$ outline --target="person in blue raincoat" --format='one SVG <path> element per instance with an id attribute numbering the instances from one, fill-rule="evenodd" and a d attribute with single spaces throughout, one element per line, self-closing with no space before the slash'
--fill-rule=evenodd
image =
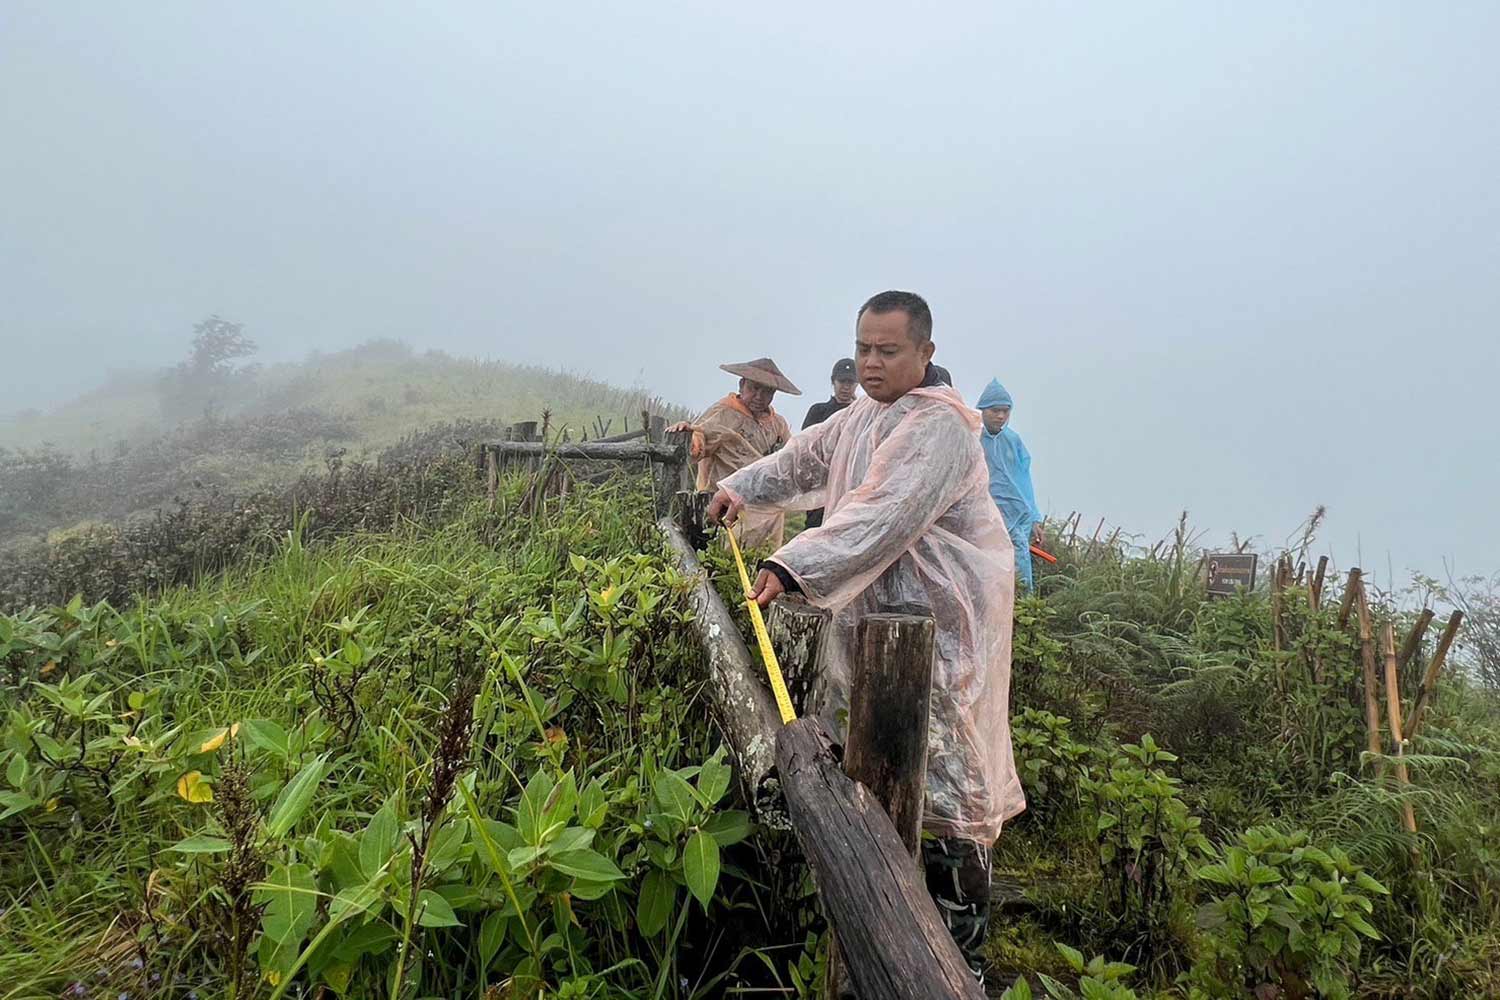
<path id="1" fill-rule="evenodd" d="M 1032 562 L 1030 548 L 1034 537 L 1039 543 L 1041 536 L 1041 515 L 1036 503 L 1031 473 L 1031 457 L 1019 434 L 1008 426 L 1014 403 L 1011 394 L 995 378 L 982 393 L 977 405 L 982 414 L 981 442 L 988 466 L 990 492 L 1001 512 L 1014 547 L 1016 579 L 1028 589 L 1032 588 Z"/>

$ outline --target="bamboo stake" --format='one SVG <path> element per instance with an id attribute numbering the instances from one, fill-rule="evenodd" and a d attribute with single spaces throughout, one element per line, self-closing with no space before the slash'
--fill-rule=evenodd
<path id="1" fill-rule="evenodd" d="M 1313 611 L 1320 610 L 1326 570 L 1328 563 L 1328 556 L 1320 556 L 1313 580 L 1309 590 L 1310 600 L 1310 606 Z"/>
<path id="2" fill-rule="evenodd" d="M 1398 783 L 1405 788 L 1410 787 L 1410 778 L 1404 759 L 1397 658 L 1393 627 L 1387 623 L 1382 630 L 1382 642 L 1384 657 L 1387 707 L 1396 760 L 1395 771 Z M 1413 806 L 1409 798 L 1404 798 L 1402 804 L 1402 818 L 1403 826 L 1409 834 L 1416 835 L 1417 829 Z M 1415 855 L 1416 847 L 1414 843 L 1412 849 Z"/>
<path id="3" fill-rule="evenodd" d="M 1424 608 L 1404 643 L 1397 662 L 1398 675 L 1403 677 L 1407 675 L 1408 667 L 1418 648 L 1421 640 L 1434 617 L 1434 612 L 1429 608 Z"/>
<path id="4" fill-rule="evenodd" d="M 1408 740 L 1413 740 L 1419 732 L 1425 711 L 1430 701 L 1439 675 L 1443 667 L 1449 650 L 1455 638 L 1463 619 L 1462 611 L 1455 610 L 1450 617 L 1433 657 L 1424 675 L 1410 716 L 1406 734 Z"/>
<path id="5" fill-rule="evenodd" d="M 1361 579 L 1361 571 L 1358 567 L 1354 567 L 1349 572 L 1339 614 L 1338 623 L 1340 629 L 1346 628 L 1347 626 L 1357 587 Z"/>
<path id="6" fill-rule="evenodd" d="M 1273 629 L 1273 651 L 1279 654 L 1284 646 L 1284 637 L 1282 617 L 1282 589 L 1284 585 L 1285 562 L 1283 558 L 1278 558 L 1274 566 L 1271 584 L 1271 610 Z M 1282 670 L 1278 662 L 1278 678 Z"/>
<path id="7" fill-rule="evenodd" d="M 1376 668 L 1376 659 L 1367 597 L 1361 580 L 1357 580 L 1354 601 L 1357 609 L 1367 725 L 1368 747 L 1372 754 L 1381 753 L 1380 720 L 1378 692 L 1379 684 Z"/>

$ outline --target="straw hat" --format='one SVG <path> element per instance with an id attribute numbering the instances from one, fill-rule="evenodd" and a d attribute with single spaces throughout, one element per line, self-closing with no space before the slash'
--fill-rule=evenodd
<path id="1" fill-rule="evenodd" d="M 762 358 L 751 361 L 737 364 L 726 364 L 719 366 L 722 370 L 776 390 L 793 395 L 801 395 L 800 390 L 784 376 L 775 363 L 769 358 Z"/>

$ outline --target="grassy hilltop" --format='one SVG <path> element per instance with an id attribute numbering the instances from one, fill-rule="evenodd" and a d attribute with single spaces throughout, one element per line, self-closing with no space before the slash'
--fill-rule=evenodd
<path id="1" fill-rule="evenodd" d="M 551 370 L 459 358 L 433 351 L 418 354 L 402 343 L 383 341 L 290 364 L 237 371 L 199 398 L 186 401 L 166 373 L 124 376 L 46 412 L 28 411 L 0 422 L 0 543 L 93 521 L 119 521 L 207 490 L 243 493 L 323 468 L 331 457 L 343 463 L 375 461 L 415 433 L 451 426 L 457 436 L 490 436 L 514 421 L 539 419 L 550 410 L 552 429 L 596 436 L 600 419 L 608 421 L 610 434 L 639 426 L 642 409 L 677 417 L 683 413 L 640 389 L 625 389 Z"/>

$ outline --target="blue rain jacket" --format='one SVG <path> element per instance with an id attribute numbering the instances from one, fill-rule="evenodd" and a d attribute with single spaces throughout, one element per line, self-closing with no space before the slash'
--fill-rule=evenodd
<path id="1" fill-rule="evenodd" d="M 981 429 L 981 443 L 988 464 L 990 493 L 1000 510 L 1013 543 L 1017 578 L 1029 589 L 1032 585 L 1032 566 L 1030 542 L 1034 525 L 1042 519 L 1036 503 L 1031 473 L 1031 457 L 1019 434 L 1008 424 L 998 435 Z M 1014 407 L 1013 398 L 996 378 L 986 387 L 976 406 L 981 410 L 1001 406 Z"/>

